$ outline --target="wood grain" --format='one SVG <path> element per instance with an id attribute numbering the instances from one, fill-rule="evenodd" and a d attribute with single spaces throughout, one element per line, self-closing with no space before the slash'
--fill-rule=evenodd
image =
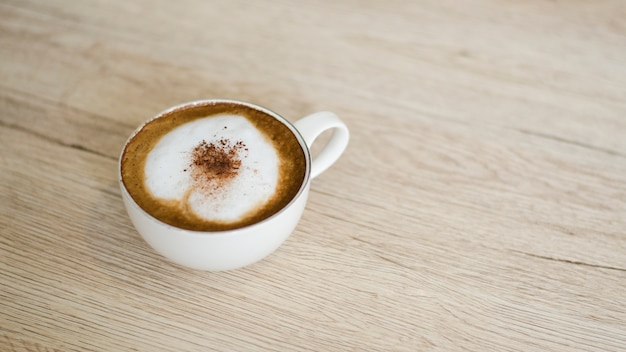
<path id="1" fill-rule="evenodd" d="M 626 48 L 626 4 L 620 0 L 582 1 L 340 1 L 336 2 L 240 1 L 71 1 L 3 0 L 0 9 L 0 350 L 15 351 L 363 351 L 626 351 Z M 127 137 L 143 121 L 173 104 L 208 97 L 236 98 L 267 106 L 293 121 L 316 110 L 332 110 L 351 128 L 351 143 L 343 157 L 313 183 L 308 207 L 296 231 L 278 251 L 259 263 L 240 270 L 217 273 L 193 271 L 172 264 L 152 251 L 133 229 L 121 202 L 116 171 L 118 155 Z"/>

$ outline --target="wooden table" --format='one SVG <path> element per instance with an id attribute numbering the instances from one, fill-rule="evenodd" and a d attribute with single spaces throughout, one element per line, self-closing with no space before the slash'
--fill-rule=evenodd
<path id="1" fill-rule="evenodd" d="M 306 351 L 611 351 L 626 350 L 626 3 L 620 0 L 582 1 L 201 1 L 124 1 L 2 0 L 0 12 L 0 350 L 33 351 Z M 351 127 L 351 143 L 342 158 L 312 184 L 310 199 L 298 228 L 280 249 L 266 259 L 243 269 L 218 273 L 195 271 L 174 265 L 155 253 L 134 230 L 121 201 L 116 168 L 123 142 L 140 123 L 169 106 L 192 100 L 217 97 L 247 100 L 267 107 L 294 121 L 317 110 L 334 110 Z"/>

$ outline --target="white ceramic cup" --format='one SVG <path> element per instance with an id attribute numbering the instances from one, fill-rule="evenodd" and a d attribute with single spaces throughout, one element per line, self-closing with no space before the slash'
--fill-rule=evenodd
<path id="1" fill-rule="evenodd" d="M 160 221 L 139 207 L 130 195 L 121 178 L 121 155 L 118 167 L 118 174 L 123 201 L 133 225 L 148 244 L 159 253 L 173 262 L 193 269 L 214 271 L 231 270 L 252 264 L 266 257 L 279 247 L 294 230 L 302 215 L 308 196 L 311 180 L 331 166 L 341 155 L 347 146 L 349 139 L 349 131 L 345 124 L 332 112 L 318 112 L 307 116 L 292 124 L 278 114 L 259 106 L 249 103 L 230 100 L 205 100 L 183 104 L 159 113 L 155 118 L 165 115 L 170 111 L 184 106 L 214 102 L 226 102 L 239 104 L 254 108 L 272 116 L 290 129 L 297 139 L 305 155 L 306 165 L 305 177 L 296 196 L 282 209 L 268 218 L 243 228 L 221 231 L 196 231 L 178 228 Z M 315 139 L 328 130 L 334 130 L 326 144 L 313 159 L 309 150 Z M 143 128 L 144 124 L 131 135 L 130 139 Z"/>

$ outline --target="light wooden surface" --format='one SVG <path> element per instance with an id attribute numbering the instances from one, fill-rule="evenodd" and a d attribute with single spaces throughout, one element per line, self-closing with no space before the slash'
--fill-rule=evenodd
<path id="1" fill-rule="evenodd" d="M 626 1 L 475 0 L 471 1 L 127 1 L 1 0 L 0 9 L 0 350 L 5 351 L 352 351 L 626 351 Z M 151 250 L 133 229 L 122 205 L 116 176 L 117 159 L 126 138 L 141 122 L 173 104 L 210 97 L 235 98 L 261 104 L 293 120 L 317 110 L 333 110 L 349 125 L 353 138 L 344 156 L 313 183 L 308 207 L 296 231 L 281 248 L 265 260 L 242 270 L 218 273 L 192 271 L 169 263 Z"/>

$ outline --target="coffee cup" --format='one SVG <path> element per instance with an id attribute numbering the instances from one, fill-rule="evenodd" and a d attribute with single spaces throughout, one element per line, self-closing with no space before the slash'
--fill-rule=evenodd
<path id="1" fill-rule="evenodd" d="M 233 100 L 215 99 L 189 102 L 165 110 L 143 124 L 129 137 L 120 156 L 118 170 L 122 198 L 131 221 L 138 232 L 153 249 L 174 263 L 193 269 L 215 271 L 231 270 L 253 264 L 275 251 L 290 235 L 298 224 L 306 204 L 312 180 L 326 170 L 342 155 L 349 141 L 348 127 L 334 114 L 325 111 L 314 113 L 292 123 L 273 111 L 251 103 Z M 333 130 L 326 143 L 315 156 L 311 156 L 310 149 L 315 140 L 327 130 Z"/>

